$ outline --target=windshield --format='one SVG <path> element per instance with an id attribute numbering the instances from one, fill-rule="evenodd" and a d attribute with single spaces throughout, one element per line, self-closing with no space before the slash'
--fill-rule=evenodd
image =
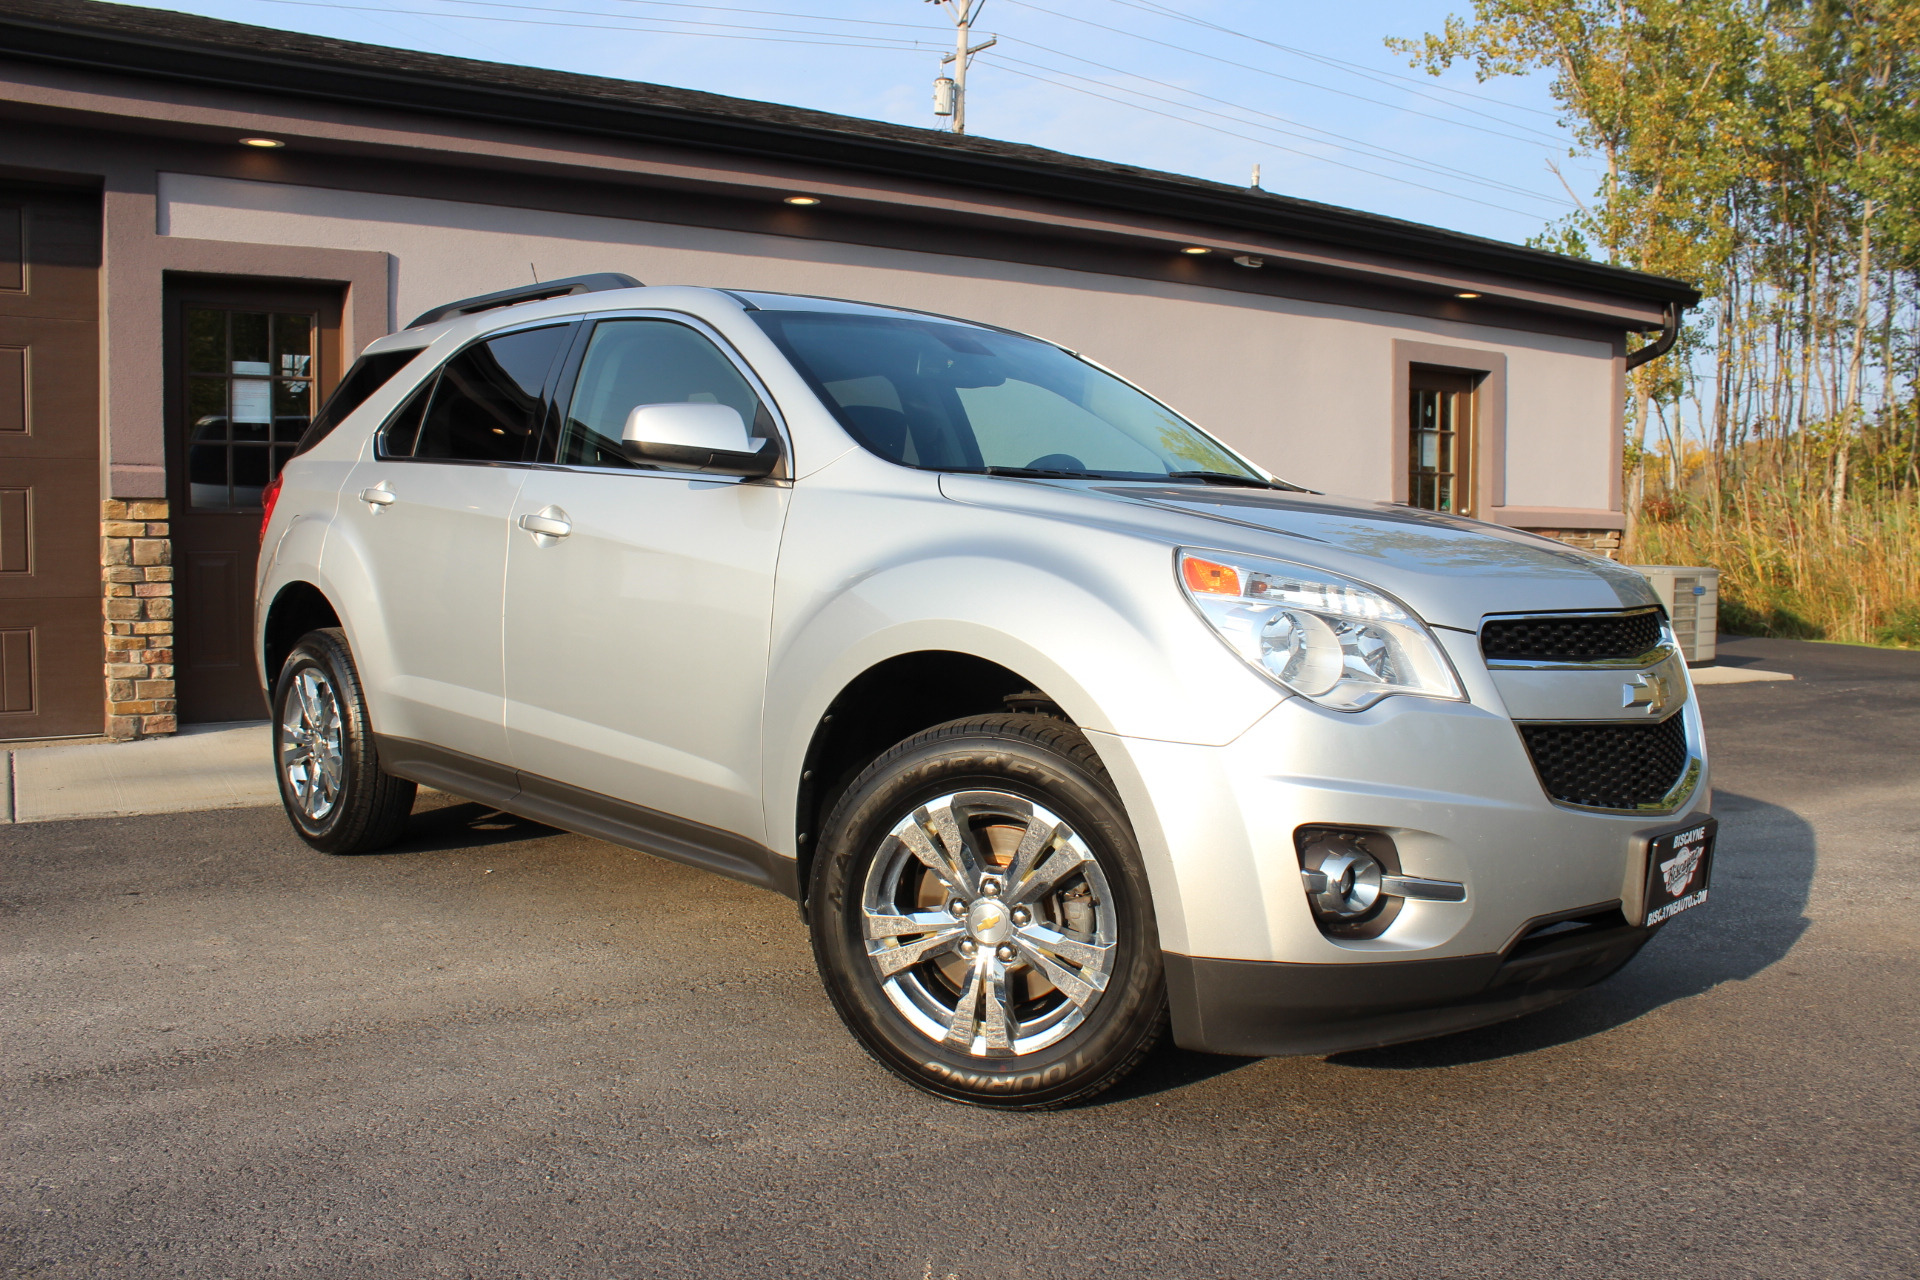
<path id="1" fill-rule="evenodd" d="M 830 313 L 764 310 L 752 313 L 853 436 L 872 452 L 895 463 L 926 469 L 1052 474 L 1165 480 L 1168 476 L 1208 476 L 1265 485 L 1265 479 L 1197 428 L 1132 386 L 1052 345 L 1033 339 L 953 323 Z"/>

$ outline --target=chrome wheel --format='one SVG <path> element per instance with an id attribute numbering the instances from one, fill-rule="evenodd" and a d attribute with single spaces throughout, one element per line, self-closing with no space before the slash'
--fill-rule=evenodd
<path id="1" fill-rule="evenodd" d="M 323 821 L 337 806 L 342 788 L 345 743 L 341 707 L 334 687 L 323 670 L 310 666 L 297 672 L 282 706 L 278 738 L 279 763 L 289 796 L 304 818 L 317 823 Z"/>
<path id="2" fill-rule="evenodd" d="M 1056 814 L 1020 796 L 999 790 L 965 790 L 944 795 L 905 816 L 888 832 L 868 868 L 862 901 L 865 951 L 888 1000 L 918 1033 L 952 1051 L 988 1058 L 1018 1057 L 1054 1045 L 1081 1025 L 1108 987 L 1118 937 L 1114 899 L 1100 865 L 1082 837 Z"/>

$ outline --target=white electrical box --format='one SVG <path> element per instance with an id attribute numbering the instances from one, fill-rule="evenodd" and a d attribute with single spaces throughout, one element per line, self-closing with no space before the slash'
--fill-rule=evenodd
<path id="1" fill-rule="evenodd" d="M 952 78 L 943 76 L 936 79 L 934 83 L 934 113 L 938 116 L 950 116 L 954 114 L 956 98 L 956 81 Z"/>
<path id="2" fill-rule="evenodd" d="M 1717 652 L 1718 574 L 1717 568 L 1650 565 L 1636 565 L 1631 567 L 1648 579 L 1668 613 L 1682 654 L 1690 667 L 1713 662 Z"/>

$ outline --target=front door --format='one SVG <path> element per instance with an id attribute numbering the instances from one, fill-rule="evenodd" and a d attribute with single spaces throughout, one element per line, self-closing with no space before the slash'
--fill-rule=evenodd
<path id="1" fill-rule="evenodd" d="M 169 278 L 167 303 L 171 409 L 169 470 L 175 579 L 176 661 L 181 723 L 258 719 L 266 714 L 251 650 L 253 598 L 264 489 L 293 451 L 314 410 L 339 375 L 339 294 L 222 277 Z"/>
<path id="2" fill-rule="evenodd" d="M 0 739 L 99 734 L 105 717 L 101 604 L 97 305 L 100 252 L 99 195 L 0 183 Z"/>
<path id="3" fill-rule="evenodd" d="M 621 455 L 619 441 L 627 413 L 639 404 L 685 402 L 730 404 L 760 437 L 774 434 L 773 419 L 753 385 L 707 335 L 666 318 L 599 321 L 586 343 L 552 463 L 530 472 L 517 500 L 508 558 L 506 600 L 507 727 L 515 762 L 520 771 L 764 842 L 760 786 L 761 731 L 775 568 L 787 506 L 786 486 L 636 467 Z"/>

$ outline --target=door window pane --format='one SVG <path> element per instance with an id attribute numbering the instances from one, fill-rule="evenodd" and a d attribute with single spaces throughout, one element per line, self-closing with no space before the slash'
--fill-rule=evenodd
<path id="1" fill-rule="evenodd" d="M 186 317 L 187 338 L 186 347 L 189 371 L 199 373 L 226 373 L 226 321 L 224 312 L 189 308 Z"/>
<path id="2" fill-rule="evenodd" d="M 685 403 L 725 404 L 738 410 L 751 435 L 765 438 L 773 433 L 772 418 L 747 380 L 711 341 L 689 327 L 661 319 L 600 322 L 591 338 L 569 406 L 558 461 L 572 465 L 634 467 L 620 450 L 625 421 L 633 408 L 648 404 Z"/>
<path id="3" fill-rule="evenodd" d="M 270 346 L 270 315 L 259 312 L 228 312 L 231 346 L 232 372 L 238 374 L 268 374 L 271 369 Z"/>
<path id="4" fill-rule="evenodd" d="M 1408 496 L 1410 506 L 1467 515 L 1470 510 L 1469 456 L 1473 411 L 1474 375 L 1434 369 L 1415 370 L 1411 383 Z"/>
<path id="5" fill-rule="evenodd" d="M 474 345 L 448 362 L 440 373 L 411 453 L 411 457 L 471 461 L 516 462 L 525 458 L 530 440 L 538 427 L 545 377 L 570 330 L 568 325 L 517 332 Z M 389 454 L 407 455 L 399 452 L 400 438 L 390 434 L 387 444 Z"/>
<path id="6" fill-rule="evenodd" d="M 184 347 L 188 366 L 185 446 L 189 506 L 209 510 L 257 510 L 264 488 L 291 453 L 291 446 L 304 432 L 313 411 L 315 362 L 313 314 L 195 307 L 186 309 Z"/>

